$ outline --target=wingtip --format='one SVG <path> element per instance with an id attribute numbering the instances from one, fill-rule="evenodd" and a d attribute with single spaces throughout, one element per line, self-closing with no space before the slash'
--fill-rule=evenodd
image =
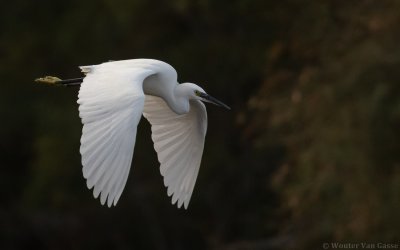
<path id="1" fill-rule="evenodd" d="M 107 195 L 108 196 L 105 192 L 101 192 L 100 199 L 101 204 L 104 205 L 107 199 Z"/>
<path id="2" fill-rule="evenodd" d="M 178 209 L 184 208 L 186 211 L 188 208 L 189 202 L 181 200 L 178 200 L 177 205 Z"/>
<path id="3" fill-rule="evenodd" d="M 189 201 L 187 200 L 184 201 L 184 207 L 186 211 L 188 209 Z"/>
<path id="4" fill-rule="evenodd" d="M 108 199 L 107 204 L 109 209 L 110 208 L 113 206 L 113 200 L 109 198 Z"/>
<path id="5" fill-rule="evenodd" d="M 180 209 L 182 207 L 183 201 L 184 200 L 180 199 L 178 201 L 178 208 Z"/>
<path id="6" fill-rule="evenodd" d="M 175 202 L 176 204 L 178 199 L 176 194 L 174 193 L 172 197 L 172 205 L 175 205 Z"/>

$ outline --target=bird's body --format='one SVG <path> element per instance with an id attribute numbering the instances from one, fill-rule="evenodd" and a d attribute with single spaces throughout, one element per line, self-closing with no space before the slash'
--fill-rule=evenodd
<path id="1" fill-rule="evenodd" d="M 164 183 L 168 188 L 168 196 L 172 195 L 172 203 L 178 202 L 178 207 L 188 206 L 200 166 L 207 126 L 207 115 L 205 106 L 202 101 L 210 102 L 221 106 L 228 107 L 205 93 L 203 89 L 192 83 L 177 84 L 177 74 L 174 68 L 168 64 L 157 60 L 147 59 L 133 59 L 135 60 L 113 61 L 97 65 L 80 67 L 86 76 L 83 80 L 79 93 L 79 112 L 83 125 L 80 151 L 82 156 L 83 174 L 87 181 L 88 189 L 94 188 L 93 193 L 96 198 L 100 195 L 102 205 L 107 201 L 108 207 L 117 203 L 125 186 L 129 172 L 135 143 L 137 127 L 142 114 L 150 122 L 152 130 L 152 138 L 160 165 L 160 171 L 164 178 Z"/>

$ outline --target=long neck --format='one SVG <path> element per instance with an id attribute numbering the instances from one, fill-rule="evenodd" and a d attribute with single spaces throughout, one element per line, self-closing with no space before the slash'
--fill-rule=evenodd
<path id="1" fill-rule="evenodd" d="M 184 114 L 189 111 L 188 94 L 189 93 L 188 88 L 185 84 L 180 84 L 176 82 L 175 83 L 161 75 L 157 74 L 153 74 L 146 78 L 143 83 L 143 90 L 146 95 L 150 95 L 157 96 L 163 99 L 171 109 L 173 111 L 178 114 Z"/>
<path id="2" fill-rule="evenodd" d="M 189 89 L 183 84 L 177 84 L 173 90 L 172 96 L 168 102 L 169 107 L 176 113 L 179 114 L 183 114 L 188 113 L 190 108 L 189 99 L 189 94 L 190 89 Z"/>

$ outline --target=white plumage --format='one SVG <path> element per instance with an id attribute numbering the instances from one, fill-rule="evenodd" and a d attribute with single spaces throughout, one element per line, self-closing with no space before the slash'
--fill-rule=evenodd
<path id="1" fill-rule="evenodd" d="M 191 197 L 198 173 L 202 156 L 207 126 L 207 115 L 205 106 L 201 101 L 211 102 L 220 106 L 228 107 L 214 98 L 206 94 L 203 89 L 196 85 L 191 83 L 178 84 L 176 71 L 169 65 L 160 61 L 147 59 L 130 60 L 109 62 L 98 65 L 80 67 L 86 75 L 81 85 L 78 102 L 79 106 L 79 112 L 83 125 L 80 152 L 82 156 L 83 174 L 87 181 L 88 189 L 94 188 L 93 193 L 95 198 L 99 197 L 102 204 L 107 201 L 108 206 L 116 205 L 126 184 L 132 160 L 138 124 L 142 114 L 151 123 L 152 137 L 160 165 L 160 171 L 163 176 L 168 195 L 172 197 L 172 203 L 187 208 Z"/>

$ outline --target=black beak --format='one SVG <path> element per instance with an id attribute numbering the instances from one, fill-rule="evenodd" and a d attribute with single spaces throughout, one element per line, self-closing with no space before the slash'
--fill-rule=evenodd
<path id="1" fill-rule="evenodd" d="M 231 108 L 222 102 L 215 98 L 205 93 L 200 93 L 200 95 L 199 96 L 203 98 L 206 101 L 216 105 L 220 107 L 223 107 L 229 110 L 231 109 Z"/>

